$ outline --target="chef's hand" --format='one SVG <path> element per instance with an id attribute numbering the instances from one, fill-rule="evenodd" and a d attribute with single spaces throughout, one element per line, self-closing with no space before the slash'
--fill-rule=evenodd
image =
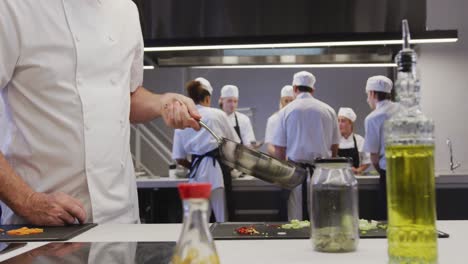
<path id="1" fill-rule="evenodd" d="M 21 214 L 30 224 L 45 226 L 62 226 L 68 224 L 75 224 L 77 219 L 79 223 L 84 223 L 86 216 L 86 212 L 82 204 L 77 200 L 68 195 L 61 192 L 46 194 L 47 193 L 33 192 L 28 198 L 26 202 L 25 209 Z"/>
<path id="2" fill-rule="evenodd" d="M 352 170 L 355 175 L 359 175 L 363 172 L 358 168 L 352 167 Z"/>
<path id="3" fill-rule="evenodd" d="M 164 108 L 160 111 L 165 122 L 169 127 L 176 128 L 192 128 L 196 130 L 200 130 L 200 126 L 197 120 L 202 119 L 192 99 L 182 95 L 178 94 L 170 93 L 166 93 L 161 96 L 161 106 Z"/>

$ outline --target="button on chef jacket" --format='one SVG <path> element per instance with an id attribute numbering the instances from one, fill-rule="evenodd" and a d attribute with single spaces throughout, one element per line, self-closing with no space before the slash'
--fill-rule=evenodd
<path id="1" fill-rule="evenodd" d="M 250 145 L 252 141 L 256 141 L 253 129 L 250 118 L 246 115 L 237 111 L 228 116 L 228 119 L 232 127 L 236 127 L 236 121 L 235 116 L 237 116 L 238 122 L 240 128 L 240 132 L 243 144 L 246 145 Z"/>
<path id="2" fill-rule="evenodd" d="M 321 101 L 316 99 L 309 93 L 300 93 L 295 100 L 282 109 L 278 114 L 279 116 L 280 124 L 275 131 L 272 144 L 277 146 L 286 147 L 286 156 L 291 160 L 298 162 L 311 162 L 316 158 L 320 157 L 325 158 L 331 157 L 331 145 L 335 144 L 339 144 L 340 137 L 337 118 L 335 111 L 328 105 Z"/>
<path id="3" fill-rule="evenodd" d="M 36 192 L 65 192 L 83 203 L 87 213 L 87 222 L 137 223 L 139 219 L 136 183 L 129 144 L 130 134 L 129 114 L 130 110 L 130 95 L 142 82 L 143 43 L 137 8 L 130 0 L 77 1 L 73 0 L 50 0 L 46 2 L 33 0 L 1 0 L 0 5 L 0 88 L 10 114 L 8 123 L 11 138 L 3 153 L 15 170 Z M 4 212 L 3 223 L 20 223 L 24 221 L 7 208 Z"/>
<path id="4" fill-rule="evenodd" d="M 212 135 L 207 130 L 202 128 L 199 132 L 192 129 L 176 130 L 174 136 L 172 158 L 176 160 L 179 159 L 185 159 L 191 154 L 202 155 L 215 149 L 218 148 L 218 144 Z M 226 115 L 223 111 L 214 108 L 197 105 L 197 109 L 202 117 L 202 121 L 206 123 L 209 128 L 220 137 L 224 137 L 235 141 L 236 142 L 241 142 L 233 127 L 229 123 Z M 196 174 L 193 179 L 190 180 L 193 182 L 210 182 L 213 190 L 224 186 L 223 176 L 221 168 L 218 162 L 213 165 L 213 161 L 211 157 L 205 157 L 200 163 Z"/>
<path id="5" fill-rule="evenodd" d="M 366 152 L 379 154 L 379 168 L 386 170 L 385 146 L 384 129 L 384 122 L 388 119 L 400 109 L 400 105 L 389 100 L 385 100 L 377 103 L 376 105 L 376 109 L 367 116 L 365 120 L 365 141 L 363 150 Z"/>

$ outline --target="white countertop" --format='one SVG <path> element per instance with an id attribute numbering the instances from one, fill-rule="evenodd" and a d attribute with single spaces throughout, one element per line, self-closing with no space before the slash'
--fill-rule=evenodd
<path id="1" fill-rule="evenodd" d="M 386 239 L 361 239 L 357 252 L 349 253 L 342 253 L 338 254 L 320 253 L 313 251 L 309 240 L 246 240 L 216 241 L 216 245 L 222 264 L 255 263 L 283 264 L 288 263 L 323 263 L 332 264 L 336 263 L 359 264 L 382 264 L 387 262 Z M 145 241 L 177 241 L 181 227 L 181 224 L 163 224 L 129 225 L 108 224 L 98 226 L 74 238 L 69 242 L 122 242 Z M 466 244 L 468 240 L 468 221 L 438 221 L 438 229 L 450 234 L 450 238 L 444 239 L 439 239 L 439 264 L 450 264 L 467 263 L 466 256 Z M 21 253 L 45 244 L 46 243 L 29 243 L 25 247 L 0 256 L 0 262 Z"/>

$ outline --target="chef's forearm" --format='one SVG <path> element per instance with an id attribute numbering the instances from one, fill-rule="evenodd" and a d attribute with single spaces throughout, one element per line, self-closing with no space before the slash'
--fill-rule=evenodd
<path id="1" fill-rule="evenodd" d="M 375 153 L 371 153 L 371 161 L 374 167 L 377 171 L 380 171 L 379 161 L 380 159 L 379 154 Z"/>
<path id="2" fill-rule="evenodd" d="M 24 209 L 26 208 L 29 197 L 31 197 L 34 191 L 13 169 L 0 151 L 0 199 L 19 215 L 23 216 Z"/>
<path id="3" fill-rule="evenodd" d="M 370 164 L 364 164 L 360 166 L 357 168 L 357 170 L 358 174 L 362 174 L 363 172 L 369 168 Z"/>
<path id="4" fill-rule="evenodd" d="M 148 122 L 152 120 L 161 116 L 162 103 L 160 99 L 161 95 L 153 93 L 149 91 L 143 87 L 139 87 L 131 96 L 131 100 L 130 119 L 131 123 L 141 123 Z"/>

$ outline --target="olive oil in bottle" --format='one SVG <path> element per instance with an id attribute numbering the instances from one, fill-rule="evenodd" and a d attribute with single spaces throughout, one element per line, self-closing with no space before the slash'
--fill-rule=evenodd
<path id="1" fill-rule="evenodd" d="M 435 225 L 436 218 L 435 213 L 435 196 L 434 159 L 433 155 L 434 149 L 433 145 L 424 145 L 400 145 L 390 146 L 386 148 L 387 165 L 388 206 L 389 221 L 388 234 L 388 247 L 389 253 L 392 263 L 437 263 L 437 239 Z"/>
<path id="2" fill-rule="evenodd" d="M 400 111 L 387 121 L 385 125 L 385 132 L 387 171 L 388 228 L 387 232 L 388 240 L 388 251 L 390 263 L 427 264 L 437 263 L 437 237 L 436 224 L 435 191 L 434 156 L 434 123 L 421 112 L 420 101 L 420 84 L 416 72 L 416 65 L 417 57 L 415 51 L 409 47 L 409 31 L 408 22 L 403 20 L 403 48 L 395 58 L 398 65 L 398 74 L 395 86 L 397 98 L 401 106 Z"/>

